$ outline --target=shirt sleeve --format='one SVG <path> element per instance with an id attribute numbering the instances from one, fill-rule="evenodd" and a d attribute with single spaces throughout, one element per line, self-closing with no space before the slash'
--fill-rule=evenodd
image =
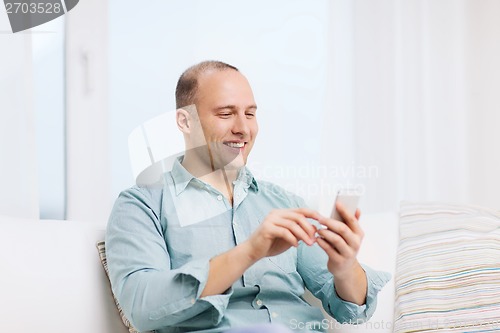
<path id="1" fill-rule="evenodd" d="M 321 301 L 324 309 L 328 313 L 340 323 L 345 323 L 358 324 L 367 321 L 374 314 L 377 304 L 377 294 L 390 279 L 390 273 L 374 270 L 366 265 L 361 264 L 366 274 L 367 282 L 367 295 L 365 304 L 359 305 L 344 300 L 339 297 L 335 290 L 335 277 L 327 270 L 326 265 L 328 258 L 325 252 L 316 244 L 309 246 L 305 244 L 300 244 L 298 252 L 298 271 L 304 281 L 306 288 L 316 297 Z"/>
<path id="2" fill-rule="evenodd" d="M 367 266 L 362 264 L 367 280 L 367 295 L 365 304 L 361 305 L 346 301 L 340 298 L 334 289 L 335 277 L 327 270 L 327 264 L 328 258 L 325 252 L 316 244 L 311 246 L 301 243 L 298 250 L 297 268 L 299 273 L 304 281 L 306 288 L 316 297 L 321 301 L 324 309 L 328 313 L 340 323 L 345 323 L 358 324 L 369 320 L 376 310 L 378 293 L 391 278 L 389 273 L 375 270 Z M 294 206 L 299 207 L 307 207 L 302 198 L 295 196 L 292 200 Z M 310 222 L 317 223 L 315 220 Z"/>
<path id="3" fill-rule="evenodd" d="M 170 326 L 209 327 L 216 326 L 221 320 L 232 293 L 232 287 L 223 294 L 204 297 L 200 297 L 208 278 L 209 260 L 194 260 L 176 269 L 171 269 L 169 252 L 164 237 L 159 215 L 161 204 L 161 190 L 153 191 L 136 187 L 120 193 L 111 213 L 106 233 L 106 253 L 112 289 L 126 316 L 139 331 L 148 331 Z"/>

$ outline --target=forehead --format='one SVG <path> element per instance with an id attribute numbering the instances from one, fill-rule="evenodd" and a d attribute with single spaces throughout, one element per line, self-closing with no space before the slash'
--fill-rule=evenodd
<path id="1" fill-rule="evenodd" d="M 210 71 L 199 76 L 198 83 L 197 100 L 200 104 L 200 106 L 208 104 L 212 105 L 229 104 L 244 107 L 256 104 L 255 103 L 252 90 L 246 78 L 239 72 L 231 69 L 230 69 L 219 71 Z"/>

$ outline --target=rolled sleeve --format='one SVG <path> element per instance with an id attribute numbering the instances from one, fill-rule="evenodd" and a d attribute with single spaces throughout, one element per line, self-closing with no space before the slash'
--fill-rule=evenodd
<path id="1" fill-rule="evenodd" d="M 202 292 L 205 288 L 208 278 L 209 264 L 207 261 L 200 260 L 196 260 L 185 266 L 182 274 L 192 277 L 197 280 L 199 284 L 197 294 L 196 292 L 195 298 L 188 302 L 192 304 L 197 302 L 200 303 L 204 302 L 208 303 L 216 310 L 216 314 L 213 319 L 213 324 L 216 325 L 221 321 L 225 311 L 226 310 L 231 296 L 233 292 L 233 288 L 232 287 L 225 291 L 223 294 L 201 297 Z"/>
<path id="2" fill-rule="evenodd" d="M 221 320 L 227 307 L 230 298 L 232 294 L 232 288 L 228 289 L 224 294 L 202 297 L 200 296 L 205 287 L 208 277 L 208 262 L 201 260 L 195 260 L 177 270 L 173 270 L 174 275 L 170 277 L 166 277 L 162 283 L 164 288 L 169 291 L 168 302 L 161 305 L 156 308 L 149 311 L 149 315 L 147 319 L 148 325 L 156 327 L 173 326 L 180 327 L 184 326 L 183 322 L 192 328 L 193 322 L 185 322 L 196 316 L 198 323 L 204 326 L 216 326 Z M 176 295 L 178 290 L 182 294 Z M 188 290 L 184 294 L 182 290 Z"/>
<path id="3" fill-rule="evenodd" d="M 340 323 L 350 323 L 355 324 L 367 321 L 374 314 L 377 304 L 377 294 L 390 279 L 390 274 L 385 272 L 374 270 L 368 266 L 362 264 L 367 280 L 367 293 L 365 305 L 358 305 L 341 299 L 336 292 L 334 287 L 335 279 L 333 275 L 329 272 L 326 266 L 328 258 L 325 252 L 316 244 L 312 246 L 301 244 L 298 251 L 298 270 L 306 286 L 317 299 L 321 300 L 324 310 L 327 312 Z"/>
<path id="4" fill-rule="evenodd" d="M 359 305 L 341 299 L 334 289 L 332 298 L 329 304 L 331 309 L 335 309 L 334 314 L 335 319 L 340 322 L 343 323 L 357 324 L 362 323 L 370 319 L 376 309 L 377 303 L 377 296 L 379 292 L 391 278 L 390 273 L 375 270 L 365 265 L 362 265 L 367 277 L 367 295 L 365 304 Z"/>
<path id="5" fill-rule="evenodd" d="M 164 239 L 158 212 L 161 200 L 146 190 L 134 188 L 121 193 L 114 206 L 106 232 L 106 252 L 112 289 L 125 314 L 134 326 L 141 331 L 148 331 L 171 326 L 180 327 L 197 325 L 209 327 L 218 325 L 223 316 L 233 289 L 228 289 L 224 294 L 205 297 L 200 297 L 208 279 L 209 259 L 194 260 L 176 269 L 171 269 L 170 256 Z"/>

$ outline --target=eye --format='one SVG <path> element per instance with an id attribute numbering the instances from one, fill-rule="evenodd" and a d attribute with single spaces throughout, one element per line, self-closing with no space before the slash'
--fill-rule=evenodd
<path id="1" fill-rule="evenodd" d="M 222 118 L 228 118 L 233 114 L 226 112 L 222 112 L 224 113 L 219 113 L 218 116 Z"/>
<path id="2" fill-rule="evenodd" d="M 255 113 L 251 112 L 247 112 L 246 115 L 247 118 L 254 118 L 255 117 Z"/>

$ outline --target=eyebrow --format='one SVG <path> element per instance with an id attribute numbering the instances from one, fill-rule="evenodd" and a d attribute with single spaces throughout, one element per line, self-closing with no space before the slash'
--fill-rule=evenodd
<path id="1" fill-rule="evenodd" d="M 229 109 L 233 111 L 239 109 L 234 105 L 223 105 L 225 106 L 216 107 L 214 110 L 214 112 L 217 112 L 225 109 Z M 253 105 L 248 106 L 245 108 L 245 112 L 247 110 L 257 110 L 257 107 L 254 103 Z"/>

